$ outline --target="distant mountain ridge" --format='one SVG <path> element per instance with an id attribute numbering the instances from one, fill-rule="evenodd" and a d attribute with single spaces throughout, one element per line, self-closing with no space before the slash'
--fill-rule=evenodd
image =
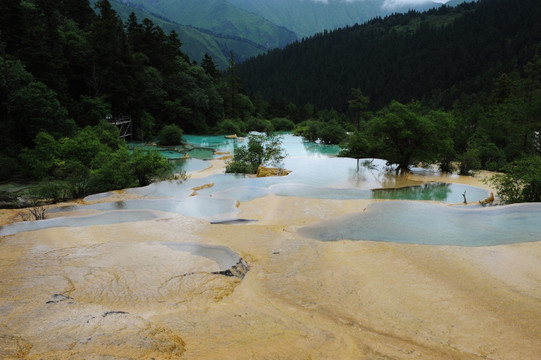
<path id="1" fill-rule="evenodd" d="M 220 36 L 208 32 L 203 29 L 199 29 L 192 26 L 179 24 L 168 19 L 163 16 L 151 13 L 143 7 L 131 7 L 115 0 L 111 0 L 111 5 L 121 18 L 125 21 L 132 12 L 136 15 L 139 21 L 147 18 L 152 21 L 155 25 L 160 26 L 167 34 L 173 30 L 177 32 L 182 42 L 182 51 L 187 54 L 190 58 L 199 62 L 203 57 L 205 53 L 209 54 L 214 60 L 217 66 L 222 69 L 226 69 L 229 59 L 229 51 L 233 51 L 238 58 L 238 61 L 242 61 L 252 56 L 255 56 L 266 50 L 263 47 L 248 40 L 237 39 L 224 36 Z"/>
<path id="2" fill-rule="evenodd" d="M 125 21 L 133 10 L 140 21 L 147 17 L 167 32 L 174 30 L 178 33 L 183 44 L 183 50 L 191 59 L 200 62 L 206 52 L 215 60 L 219 68 L 226 69 L 231 51 L 235 54 L 236 61 L 240 63 L 249 58 L 276 48 L 282 48 L 299 39 L 321 32 L 359 23 L 363 23 L 373 18 L 387 15 L 393 12 L 404 12 L 411 8 L 422 10 L 442 5 L 438 3 L 427 3 L 420 5 L 389 9 L 383 7 L 385 0 L 348 1 L 342 0 L 330 0 L 326 3 L 310 0 L 110 0 L 112 6 Z M 462 2 L 465 0 L 450 0 L 454 2 Z M 90 0 L 93 5 L 98 0 Z"/>
<path id="3" fill-rule="evenodd" d="M 162 16 L 178 24 L 188 25 L 207 30 L 216 35 L 248 40 L 260 45 L 267 49 L 282 47 L 297 39 L 296 34 L 289 30 L 257 15 L 235 6 L 225 0 L 116 0 L 131 7 L 142 7 L 148 12 Z"/>
<path id="4" fill-rule="evenodd" d="M 435 7 L 441 6 L 441 3 L 428 1 L 424 4 L 388 8 L 384 7 L 385 0 L 346 1 L 342 0 L 330 0 L 326 2 L 309 0 L 226 0 L 232 4 L 238 7 L 252 12 L 277 24 L 285 27 L 295 32 L 300 39 L 317 33 L 359 23 L 363 23 L 375 17 L 388 15 L 395 12 L 405 12 L 411 9 L 422 11 Z"/>

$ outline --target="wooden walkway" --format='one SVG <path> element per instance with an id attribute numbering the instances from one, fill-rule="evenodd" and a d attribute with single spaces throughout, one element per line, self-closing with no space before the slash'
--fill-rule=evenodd
<path id="1" fill-rule="evenodd" d="M 120 137 L 124 138 L 131 137 L 132 135 L 132 121 L 131 116 L 121 116 L 114 119 L 110 119 L 109 122 L 113 125 L 117 126 L 119 129 L 120 133 Z"/>

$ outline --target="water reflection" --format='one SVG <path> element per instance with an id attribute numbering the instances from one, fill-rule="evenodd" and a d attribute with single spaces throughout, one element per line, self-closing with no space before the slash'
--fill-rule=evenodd
<path id="1" fill-rule="evenodd" d="M 87 216 L 67 217 L 62 217 L 44 220 L 19 222 L 7 225 L 0 228 L 0 236 L 12 235 L 20 232 L 40 230 L 44 229 L 60 227 L 76 227 L 111 224 L 152 220 L 160 217 L 152 211 L 110 211 L 94 215 Z"/>
<path id="2" fill-rule="evenodd" d="M 185 171 L 188 172 L 196 172 L 204 170 L 210 167 L 209 163 L 203 160 L 196 158 L 190 158 L 186 159 L 181 159 L 171 160 L 174 166 L 174 170 L 177 172 Z"/>
<path id="3" fill-rule="evenodd" d="M 428 200 L 452 203 L 462 203 L 462 193 L 467 192 L 468 201 L 473 202 L 486 198 L 489 193 L 482 189 L 459 184 L 429 183 L 411 180 L 405 176 L 396 176 L 394 172 L 388 172 L 385 159 L 356 159 L 331 157 L 339 151 L 338 147 L 304 142 L 301 138 L 290 135 L 283 135 L 283 145 L 289 157 L 284 160 L 284 167 L 292 171 L 288 176 L 260 178 L 242 175 L 226 174 L 216 174 L 200 179 L 189 179 L 183 182 L 169 181 L 157 182 L 145 187 L 125 190 L 126 194 L 137 199 L 109 202 L 104 201 L 114 193 L 99 194 L 86 197 L 86 201 L 103 201 L 99 203 L 60 208 L 51 211 L 73 211 L 94 210 L 111 213 L 112 211 L 125 212 L 135 210 L 154 210 L 181 214 L 186 216 L 211 220 L 235 219 L 238 213 L 237 201 L 243 202 L 272 194 L 280 196 L 293 196 L 324 199 L 389 199 Z M 191 143 L 192 149 L 213 148 L 218 151 L 232 151 L 237 146 L 241 146 L 242 142 L 220 136 L 194 136 L 186 135 L 186 139 Z M 201 160 L 191 158 L 178 161 L 178 167 L 187 171 L 202 170 L 208 163 Z M 199 189 L 196 196 L 191 196 L 194 188 L 213 183 L 213 186 Z M 78 217 L 71 220 L 75 224 L 85 224 Z M 141 215 L 134 214 L 132 221 L 139 221 Z M 24 225 L 19 229 L 32 229 L 32 225 Z M 66 226 L 59 222 L 57 226 Z"/>
<path id="4" fill-rule="evenodd" d="M 382 189 L 378 189 L 372 190 L 372 196 L 376 199 L 391 199 L 414 200 L 436 201 L 447 202 L 455 187 L 448 183 L 429 183 L 416 186 L 409 186 L 404 188 Z M 453 200 L 458 200 L 457 196 L 453 196 Z M 475 188 L 470 187 L 470 191 L 475 191 Z M 458 187 L 462 188 L 465 186 L 460 186 Z"/>
<path id="5" fill-rule="evenodd" d="M 541 203 L 485 208 L 454 207 L 428 203 L 407 201 L 388 201 L 371 204 L 365 212 L 343 216 L 339 218 L 299 229 L 299 233 L 304 236 L 324 241 L 353 240 L 383 241 L 414 244 L 476 246 L 489 246 L 525 242 L 541 241 Z"/>
<path id="6" fill-rule="evenodd" d="M 393 188 L 418 185 L 423 184 L 423 182 L 409 179 L 405 174 L 397 174 L 386 166 L 386 161 L 379 159 L 356 159 L 356 168 L 350 167 L 349 172 L 349 176 L 350 184 L 358 187 L 363 186 L 372 188 L 376 187 L 387 188 Z"/>
<path id="7" fill-rule="evenodd" d="M 125 210 L 155 210 L 165 212 L 176 213 L 195 218 L 206 218 L 211 219 L 218 216 L 225 215 L 236 215 L 238 211 L 235 206 L 235 200 L 223 198 L 197 197 L 188 197 L 182 200 L 172 199 L 136 199 L 111 202 L 107 202 L 85 205 L 70 206 L 58 208 L 53 212 L 71 212 L 83 210 L 98 210 L 102 211 Z M 75 223 L 79 222 L 79 217 L 74 219 Z"/>
<path id="8" fill-rule="evenodd" d="M 176 243 L 162 242 L 161 244 L 166 246 L 173 250 L 188 252 L 193 255 L 205 257 L 214 261 L 218 264 L 221 271 L 227 270 L 237 264 L 241 258 L 240 256 L 227 247 L 221 246 L 213 246 L 195 243 Z"/>

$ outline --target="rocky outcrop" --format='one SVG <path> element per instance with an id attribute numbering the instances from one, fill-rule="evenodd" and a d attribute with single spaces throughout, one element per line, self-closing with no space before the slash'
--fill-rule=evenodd
<path id="1" fill-rule="evenodd" d="M 491 192 L 489 197 L 486 198 L 478 202 L 482 205 L 485 206 L 485 205 L 489 205 L 493 203 L 495 199 L 494 200 L 494 196 L 493 192 Z"/>
<path id="2" fill-rule="evenodd" d="M 256 177 L 282 176 L 287 176 L 290 172 L 291 174 L 291 170 L 289 170 L 281 168 L 275 168 L 265 167 L 261 165 L 258 168 Z"/>
<path id="3" fill-rule="evenodd" d="M 242 279 L 243 279 L 250 269 L 249 265 L 248 264 L 244 259 L 240 258 L 237 264 L 226 270 L 221 271 L 213 272 L 213 274 L 225 275 L 226 276 L 236 277 Z"/>

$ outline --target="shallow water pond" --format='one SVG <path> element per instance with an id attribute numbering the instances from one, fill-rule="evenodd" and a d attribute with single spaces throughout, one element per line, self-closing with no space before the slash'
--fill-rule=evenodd
<path id="1" fill-rule="evenodd" d="M 238 263 L 241 258 L 239 255 L 228 248 L 223 246 L 214 246 L 195 243 L 174 243 L 164 242 L 160 244 L 168 246 L 171 250 L 188 252 L 193 255 L 205 257 L 215 261 L 219 266 L 221 271 L 227 270 Z"/>
<path id="2" fill-rule="evenodd" d="M 98 194 L 87 197 L 85 201 L 105 201 L 99 203 L 56 208 L 50 212 L 74 212 L 88 210 L 100 211 L 110 213 L 126 211 L 147 210 L 176 213 L 191 217 L 215 221 L 226 219 L 235 219 L 238 213 L 237 201 L 243 202 L 270 195 L 342 200 L 355 199 L 387 199 L 426 200 L 447 203 L 462 203 L 465 192 L 469 202 L 476 202 L 489 196 L 486 190 L 466 185 L 451 183 L 429 183 L 398 175 L 387 169 L 385 160 L 340 158 L 334 157 L 339 151 L 338 147 L 304 142 L 301 138 L 285 134 L 283 138 L 283 146 L 288 155 L 282 166 L 292 171 L 288 176 L 278 177 L 256 178 L 251 176 L 231 174 L 217 174 L 198 179 L 189 179 L 183 182 L 171 181 L 157 182 L 145 187 L 124 190 L 129 195 L 135 195 L 139 198 L 120 201 L 106 201 L 113 193 Z M 227 139 L 222 136 L 189 136 L 185 137 L 193 147 L 232 152 L 236 146 L 242 146 L 242 141 Z M 106 223 L 110 219 L 97 217 L 92 220 L 77 216 L 51 222 L 46 226 L 85 226 L 87 221 L 94 221 L 93 224 Z M 209 166 L 208 162 L 194 158 L 175 160 L 178 168 L 189 172 L 202 170 Z M 19 226 L 18 231 L 26 231 L 46 225 L 34 225 L 28 224 Z M 135 214 L 131 220 L 128 215 L 122 215 L 122 221 L 141 221 L 140 214 Z M 195 197 L 192 189 L 205 185 L 212 185 L 197 191 Z"/>
<path id="3" fill-rule="evenodd" d="M 113 224 L 119 223 L 143 221 L 151 220 L 159 218 L 157 214 L 151 211 L 140 210 L 142 211 L 109 211 L 93 215 L 70 217 L 61 217 L 36 221 L 26 221 L 13 223 L 0 227 L 0 236 L 12 235 L 20 232 L 40 230 L 44 229 L 60 227 L 76 227 Z"/>
<path id="4" fill-rule="evenodd" d="M 487 208 L 473 208 L 461 206 L 448 206 L 430 203 L 406 201 L 386 201 L 372 204 L 363 212 L 343 216 L 314 225 L 305 227 L 298 230 L 301 235 L 323 241 L 354 240 L 381 241 L 414 244 L 470 246 L 488 246 L 524 242 L 541 241 L 541 203 L 512 205 Z"/>

